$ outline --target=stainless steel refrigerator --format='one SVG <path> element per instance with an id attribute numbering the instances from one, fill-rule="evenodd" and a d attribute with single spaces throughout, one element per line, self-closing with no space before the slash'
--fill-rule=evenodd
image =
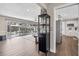
<path id="1" fill-rule="evenodd" d="M 61 42 L 62 44 L 62 24 L 61 20 L 57 20 L 56 23 L 56 43 L 60 44 Z"/>

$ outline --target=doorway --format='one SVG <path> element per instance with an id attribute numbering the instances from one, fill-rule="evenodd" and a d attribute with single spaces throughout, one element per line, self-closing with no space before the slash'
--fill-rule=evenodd
<path id="1" fill-rule="evenodd" d="M 78 40 L 79 40 L 78 36 L 78 32 L 79 28 L 78 25 L 79 21 L 78 23 L 79 19 L 78 17 L 79 17 L 78 11 L 79 13 L 78 6 L 79 4 L 70 4 L 72 5 L 68 5 L 61 8 L 56 9 L 56 18 L 57 16 L 56 20 L 57 18 L 56 23 L 56 55 L 60 56 L 64 55 L 62 56 L 77 56 L 78 54 Z"/>

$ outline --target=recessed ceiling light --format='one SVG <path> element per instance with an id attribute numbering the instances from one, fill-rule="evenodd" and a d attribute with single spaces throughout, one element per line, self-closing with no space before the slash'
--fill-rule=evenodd
<path id="1" fill-rule="evenodd" d="M 29 12 L 31 10 L 27 9 L 26 11 Z"/>

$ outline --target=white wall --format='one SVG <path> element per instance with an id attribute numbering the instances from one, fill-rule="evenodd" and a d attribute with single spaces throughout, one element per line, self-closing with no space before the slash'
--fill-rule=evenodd
<path id="1" fill-rule="evenodd" d="M 62 34 L 68 36 L 76 36 L 77 37 L 78 33 L 77 35 L 78 31 L 79 30 L 75 31 L 75 27 L 78 27 L 78 20 L 69 20 L 71 21 L 66 21 L 62 22 Z M 74 27 L 68 27 L 67 24 L 74 24 Z M 70 31 L 69 28 L 72 28 Z"/>
<path id="2" fill-rule="evenodd" d="M 78 57 L 79 55 L 79 39 L 78 41 Z M 78 27 L 78 39 L 79 37 L 79 25 Z M 79 18 L 78 20 L 78 26 L 79 24 Z"/>
<path id="3" fill-rule="evenodd" d="M 54 8 L 50 5 L 46 7 L 48 7 L 48 9 L 47 10 L 49 15 L 50 15 L 51 18 L 50 23 L 50 51 L 56 53 L 56 43 L 55 36 L 55 32 L 54 34 L 55 30 L 54 31 L 55 27 L 55 25 L 54 21 L 55 23 L 54 16 Z"/>
<path id="4" fill-rule="evenodd" d="M 66 27 L 66 23 L 64 22 L 62 22 L 62 35 L 65 35 Z"/>
<path id="5" fill-rule="evenodd" d="M 49 14 L 51 18 L 50 23 L 50 51 L 56 53 L 56 19 L 55 15 L 56 17 L 55 13 L 56 11 L 54 9 L 55 6 L 63 5 L 63 3 L 49 3 L 51 4 L 47 4 L 47 8 L 48 14 Z"/>
<path id="6" fill-rule="evenodd" d="M 79 17 L 78 20 L 78 29 L 77 36 L 79 39 Z"/>
<path id="7" fill-rule="evenodd" d="M 2 35 L 6 35 L 7 29 L 5 18 L 0 16 L 0 33 L 1 37 Z"/>

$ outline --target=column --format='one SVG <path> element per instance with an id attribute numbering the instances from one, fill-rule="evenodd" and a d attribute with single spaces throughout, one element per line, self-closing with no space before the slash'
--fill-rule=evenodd
<path id="1" fill-rule="evenodd" d="M 6 40 L 7 27 L 7 26 L 6 22 L 5 17 L 0 16 L 0 41 L 5 40 Z"/>

